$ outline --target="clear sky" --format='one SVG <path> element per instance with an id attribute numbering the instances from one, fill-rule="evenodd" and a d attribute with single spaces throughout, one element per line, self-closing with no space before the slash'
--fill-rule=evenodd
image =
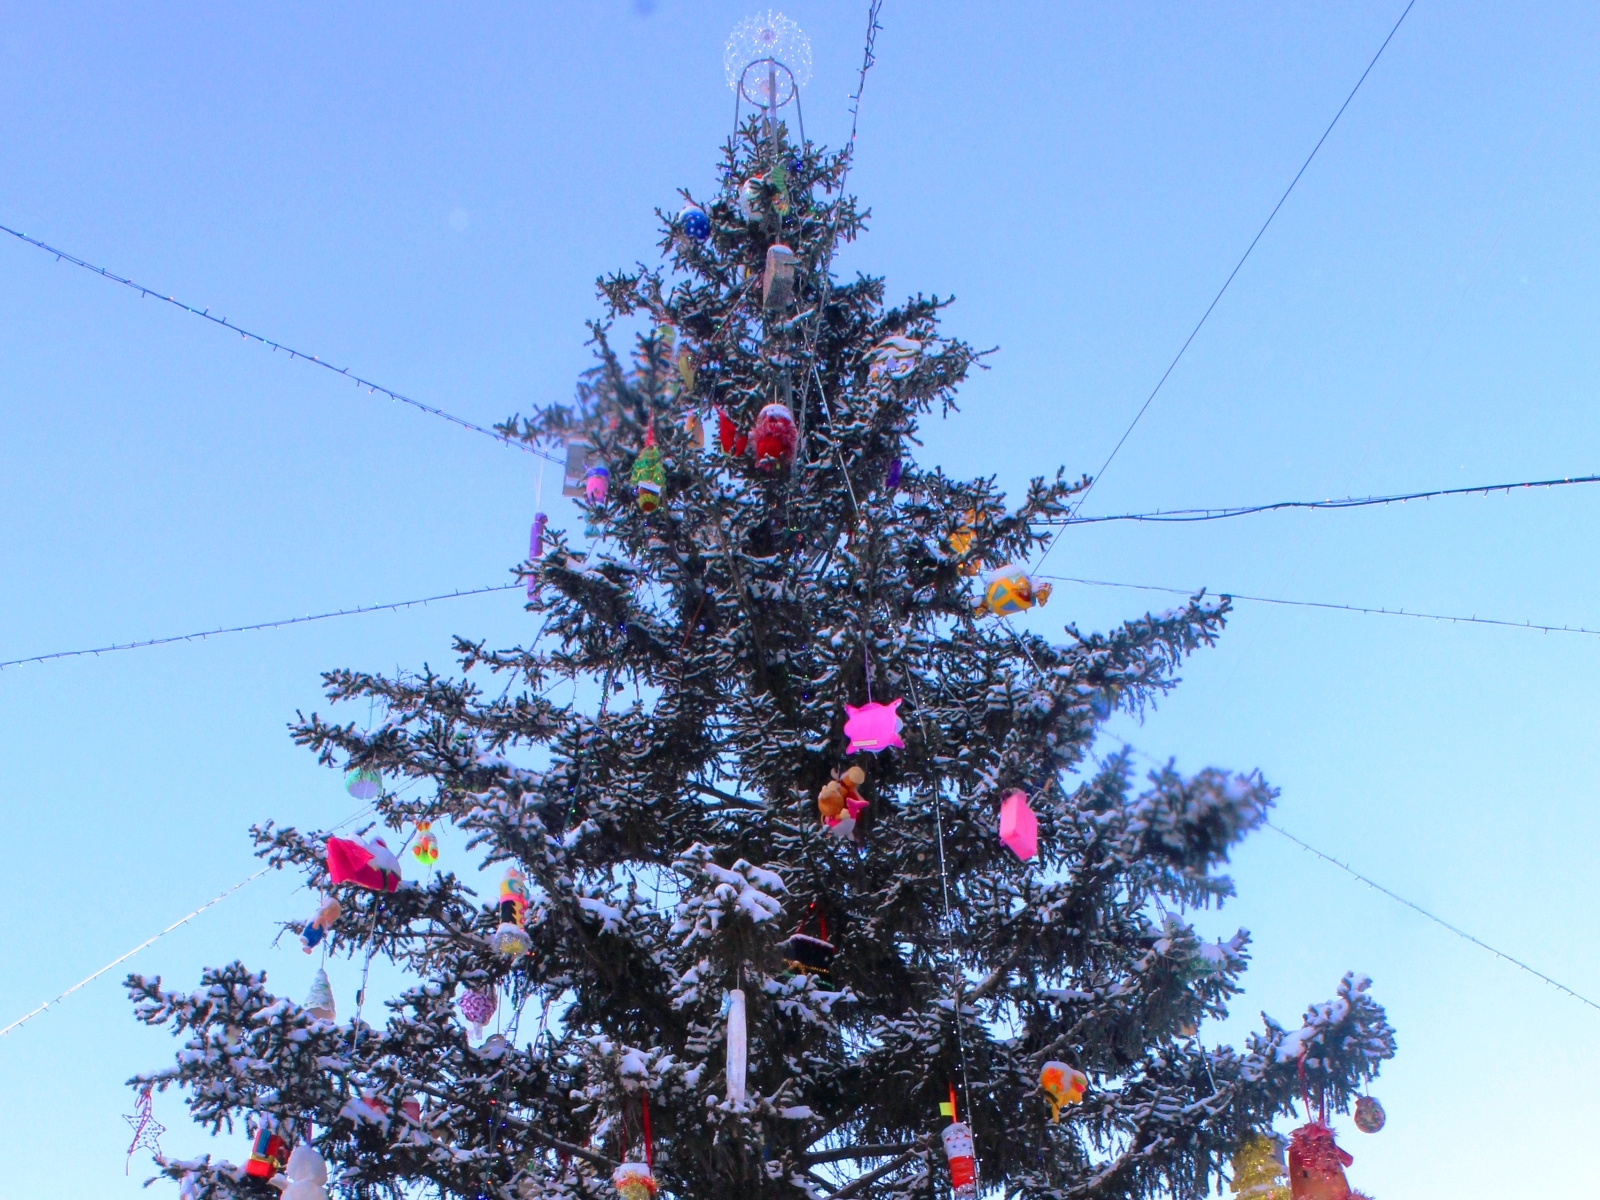
<path id="1" fill-rule="evenodd" d="M 678 185 L 707 194 L 733 113 L 719 55 L 744 3 L 600 0 L 585 4 L 24 5 L 0 25 L 0 222 L 481 423 L 571 394 L 599 273 L 649 257 Z M 1589 473 L 1600 469 L 1595 296 L 1600 293 L 1595 6 L 1421 2 L 1088 504 L 1087 513 L 1359 494 Z M 1095 471 L 1388 31 L 1403 4 L 970 4 L 887 1 L 852 182 L 873 213 L 872 230 L 840 266 L 886 274 L 891 292 L 955 294 L 949 328 L 996 352 L 948 424 L 927 428 L 924 460 L 1020 488 L 1030 473 Z M 6 240 L 0 241 L 0 659 L 496 584 L 525 551 L 538 463 Z M 1182 767 L 1259 767 L 1280 788 L 1282 826 L 1488 941 L 1600 999 L 1592 944 L 1596 638 L 1241 604 L 1220 646 L 1193 659 L 1182 688 L 1123 736 Z M 255 871 L 245 829 L 260 819 L 325 827 L 355 805 L 284 732 L 297 710 L 323 710 L 320 669 L 446 666 L 455 631 L 505 646 L 534 632 L 512 593 L 176 646 L 12 668 L 0 673 L 0 807 L 6 835 L 1 1025 Z M 1588 1177 L 1600 1015 L 1263 831 L 1236 856 L 1239 898 L 1202 926 L 1253 930 L 1255 962 L 1233 1020 L 1205 1036 L 1238 1039 L 1262 1009 L 1291 1024 L 1350 968 L 1370 973 L 1399 1033 L 1400 1054 L 1375 1087 L 1391 1118 L 1373 1138 L 1340 1124 L 1356 1184 L 1380 1197 L 1476 1194 L 1542 1199 Z M 1068 533 L 1050 569 L 1098 579 L 1600 627 L 1593 537 L 1600 487 L 1332 513 L 1288 513 L 1199 526 L 1101 525 Z M 142 1197 L 147 1157 L 122 1176 L 131 1073 L 170 1062 L 171 1040 L 134 1024 L 119 984 L 122 968 L 0 1041 L 0 1133 L 8 1196 Z M 143 952 L 131 966 L 189 988 L 203 965 L 241 957 L 298 998 L 313 968 L 274 924 L 309 911 L 293 879 L 272 874 Z M 839 144 L 864 30 L 864 4 L 801 0 L 786 9 L 811 34 L 817 71 L 803 98 L 809 134 Z M 1063 585 L 1032 626 L 1100 628 L 1171 601 L 1153 594 Z M 170 1092 L 156 1104 L 169 1153 L 244 1155 L 242 1132 L 211 1143 Z M 347 1012 L 356 982 L 342 965 L 334 983 Z M 447 838 L 446 863 L 473 866 Z"/>

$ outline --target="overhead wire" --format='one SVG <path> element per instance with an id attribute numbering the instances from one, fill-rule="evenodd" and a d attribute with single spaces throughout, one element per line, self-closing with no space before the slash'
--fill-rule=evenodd
<path id="1" fill-rule="evenodd" d="M 220 635 L 278 628 L 341 617 L 384 611 L 394 611 L 438 601 L 512 590 L 526 586 L 521 581 L 466 590 L 454 591 L 416 599 L 377 605 L 355 607 L 316 614 L 221 628 L 98 647 L 54 652 L 0 662 L 0 669 L 26 664 L 83 656 L 96 656 L 108 653 L 204 639 Z"/>
<path id="2" fill-rule="evenodd" d="M 1071 525 L 1116 522 L 1202 522 L 1290 509 L 1341 510 L 1461 495 L 1487 495 L 1524 489 L 1543 489 L 1600 482 L 1600 474 L 1487 485 L 1478 485 L 1382 495 L 1315 500 L 1280 501 L 1244 506 L 1178 509 L 1084 517 L 1072 515 L 1059 522 L 1051 521 L 1039 522 L 1045 525 Z"/>
<path id="3" fill-rule="evenodd" d="M 1409 0 L 1405 8 L 1273 208 L 1131 421 L 1085 489 L 1079 494 L 1072 511 L 1076 514 L 1119 452 L 1189 348 L 1301 179 L 1387 48 L 1417 0 Z M 1058 530 L 1036 565 L 1041 565 L 1053 550 L 1061 535 Z"/>
<path id="4" fill-rule="evenodd" d="M 1600 631 L 1577 626 L 1544 624 L 1504 619 L 1418 612 L 1401 609 L 1255 596 L 1217 589 L 1213 594 L 1230 599 L 1279 606 L 1300 607 L 1427 620 L 1439 622 L 1476 624 L 1548 633 L 1566 633 L 1600 637 Z M 1037 578 L 1090 586 L 1148 591 L 1175 595 L 1192 596 L 1206 589 L 1186 589 L 1044 574 Z"/>
<path id="5" fill-rule="evenodd" d="M 322 359 L 241 327 L 225 318 L 210 314 L 209 307 L 197 308 L 172 296 L 152 289 L 5 225 L 0 224 L 0 231 L 69 263 L 139 293 L 141 297 L 154 298 L 213 324 L 239 334 L 243 338 L 289 354 L 292 359 L 301 359 L 349 380 L 373 394 L 380 394 L 461 427 L 549 461 L 564 463 L 562 459 L 534 446 L 468 420 L 353 373 L 347 368 L 336 367 Z"/>

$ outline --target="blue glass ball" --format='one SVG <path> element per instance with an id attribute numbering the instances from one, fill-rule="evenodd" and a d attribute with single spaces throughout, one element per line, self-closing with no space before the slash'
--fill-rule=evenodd
<path id="1" fill-rule="evenodd" d="M 696 241 L 703 241 L 710 235 L 710 220 L 703 209 L 692 204 L 685 207 L 679 214 L 678 223 L 685 235 Z"/>

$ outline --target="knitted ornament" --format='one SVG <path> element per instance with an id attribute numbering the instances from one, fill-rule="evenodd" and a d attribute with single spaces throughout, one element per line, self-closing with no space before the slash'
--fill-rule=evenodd
<path id="1" fill-rule="evenodd" d="M 639 508 L 646 513 L 654 512 L 660 504 L 666 480 L 662 452 L 656 445 L 653 427 L 647 429 L 643 448 L 635 460 L 631 475 L 631 481 L 635 489 Z"/>
<path id="2" fill-rule="evenodd" d="M 793 414 L 787 406 L 775 402 L 764 407 L 759 414 L 753 432 L 757 467 L 768 470 L 780 465 L 787 466 L 793 459 L 797 443 L 797 431 Z"/>
<path id="3" fill-rule="evenodd" d="M 646 1163 L 627 1162 L 622 1164 L 613 1172 L 612 1181 L 617 1190 L 620 1200 L 649 1200 L 656 1195 L 658 1187 Z"/>
<path id="4" fill-rule="evenodd" d="M 329 979 L 324 969 L 319 967 L 314 976 L 310 991 L 302 1007 L 312 1016 L 323 1020 L 336 1021 L 336 1004 Z"/>
<path id="5" fill-rule="evenodd" d="M 993 571 L 986 577 L 984 596 L 977 606 L 977 615 L 1009 616 L 1046 603 L 1052 590 L 1048 583 L 1035 583 L 1021 566 L 1008 564 Z"/>
<path id="6" fill-rule="evenodd" d="M 302 1143 L 290 1154 L 283 1175 L 274 1177 L 270 1182 L 283 1190 L 281 1200 L 329 1200 L 325 1185 L 328 1180 L 328 1169 L 322 1157 L 309 1143 Z"/>
<path id="7" fill-rule="evenodd" d="M 496 990 L 468 990 L 458 1002 L 463 1017 L 467 1022 L 474 1037 L 482 1037 L 484 1027 L 494 1016 L 498 1004 Z"/>
<path id="8" fill-rule="evenodd" d="M 1354 1123 L 1359 1131 L 1369 1134 L 1377 1133 L 1384 1127 L 1386 1116 L 1384 1109 L 1377 1100 L 1369 1096 L 1362 1096 L 1357 1099 L 1354 1109 L 1353 1117 Z"/>
<path id="9" fill-rule="evenodd" d="M 999 826 L 999 838 L 1020 860 L 1027 861 L 1037 854 L 1037 819 L 1028 804 L 1025 794 L 1020 791 L 1013 791 L 1005 798 L 1000 807 Z"/>
<path id="10" fill-rule="evenodd" d="M 370 800 L 378 796 L 382 788 L 381 775 L 377 770 L 369 767 L 351 768 L 346 774 L 345 781 L 347 791 L 352 797 L 362 800 Z"/>
<path id="11" fill-rule="evenodd" d="M 852 766 L 841 774 L 835 773 L 833 780 L 820 790 L 817 802 L 822 823 L 829 832 L 842 838 L 853 836 L 856 820 L 869 803 L 858 792 L 865 779 L 865 771 L 860 766 Z"/>
<path id="12" fill-rule="evenodd" d="M 706 212 L 697 205 L 688 204 L 678 213 L 677 223 L 682 232 L 690 239 L 698 242 L 706 240 L 710 233 L 710 223 Z"/>
<path id="13" fill-rule="evenodd" d="M 1351 1164 L 1354 1158 L 1337 1146 L 1332 1129 L 1320 1121 L 1313 1121 L 1293 1131 L 1288 1152 L 1288 1168 L 1292 1200 L 1348 1200 L 1351 1194 L 1343 1168 Z"/>
<path id="14" fill-rule="evenodd" d="M 902 698 L 893 700 L 887 705 L 871 702 L 860 707 L 844 705 L 847 716 L 844 732 L 849 740 L 845 753 L 867 752 L 880 753 L 892 747 L 904 748 L 905 744 L 899 735 L 904 725 L 897 713 L 898 706 L 903 702 Z"/>
<path id="15" fill-rule="evenodd" d="M 341 913 L 341 906 L 335 898 L 327 897 L 323 902 L 313 919 L 305 927 L 301 935 L 301 939 L 304 952 L 309 953 L 321 942 L 326 934 L 331 932 Z"/>
<path id="16" fill-rule="evenodd" d="M 1049 1061 L 1043 1065 L 1040 1078 L 1040 1087 L 1046 1094 L 1051 1105 L 1051 1122 L 1058 1122 L 1061 1106 L 1079 1104 L 1085 1095 L 1088 1081 L 1086 1076 L 1063 1062 Z"/>
<path id="17" fill-rule="evenodd" d="M 335 884 L 349 882 L 366 889 L 381 892 L 394 892 L 400 887 L 399 862 L 380 837 L 366 843 L 352 840 L 330 837 L 327 841 L 327 864 L 331 881 Z"/>
<path id="18" fill-rule="evenodd" d="M 412 849 L 412 853 L 419 863 L 430 868 L 439 860 L 438 838 L 431 832 L 431 822 L 419 821 L 416 827 L 416 833 Z"/>
<path id="19" fill-rule="evenodd" d="M 1261 1134 L 1251 1134 L 1243 1141 L 1231 1159 L 1232 1173 L 1231 1191 L 1242 1200 L 1291 1200 L 1290 1190 L 1284 1179 L 1283 1143 L 1280 1139 Z"/>

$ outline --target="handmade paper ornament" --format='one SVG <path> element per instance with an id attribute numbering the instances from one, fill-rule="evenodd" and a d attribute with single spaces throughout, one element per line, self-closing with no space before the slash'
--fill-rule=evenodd
<path id="1" fill-rule="evenodd" d="M 621 1200 L 652 1200 L 658 1189 L 658 1185 L 646 1163 L 626 1162 L 616 1168 L 612 1176 L 612 1181 Z"/>
<path id="2" fill-rule="evenodd" d="M 845 704 L 847 719 L 843 730 L 849 740 L 845 753 L 880 753 L 892 747 L 904 748 L 905 744 L 900 736 L 904 724 L 896 712 L 904 698 L 897 698 L 886 705 L 874 702 L 858 707 Z"/>
<path id="3" fill-rule="evenodd" d="M 412 851 L 417 861 L 425 867 L 431 867 L 438 861 L 439 855 L 438 840 L 431 830 L 431 822 L 418 821 Z"/>
<path id="4" fill-rule="evenodd" d="M 983 597 L 977 606 L 978 615 L 1010 616 L 1046 603 L 1052 590 L 1049 583 L 1035 583 L 1021 566 L 1008 564 L 989 573 L 985 580 Z"/>
<path id="5" fill-rule="evenodd" d="M 647 428 L 644 445 L 635 461 L 631 475 L 631 480 L 636 492 L 637 501 L 640 509 L 647 514 L 656 510 L 660 504 L 666 480 L 662 451 L 656 446 L 653 428 Z"/>
<path id="6" fill-rule="evenodd" d="M 484 1028 L 493 1017 L 497 1009 L 498 1003 L 496 991 L 492 988 L 484 990 L 468 990 L 457 1002 L 463 1017 L 467 1022 L 474 1038 L 482 1038 Z"/>
<path id="7" fill-rule="evenodd" d="M 1015 790 L 1008 794 L 1002 802 L 999 817 L 999 838 L 1021 861 L 1029 861 L 1037 852 L 1037 819 L 1028 804 L 1026 796 L 1021 790 Z"/>
<path id="8" fill-rule="evenodd" d="M 684 235 L 696 242 L 706 241 L 710 233 L 710 224 L 708 216 L 702 208 L 691 203 L 685 206 L 678 214 L 677 225 Z"/>
<path id="9" fill-rule="evenodd" d="M 797 433 L 794 416 L 788 407 L 780 403 L 766 405 L 759 413 L 753 430 L 756 464 L 758 468 L 770 470 L 778 466 L 787 466 L 794 457 L 797 441 Z"/>
<path id="10" fill-rule="evenodd" d="M 125 1167 L 125 1175 L 131 1167 L 131 1157 L 140 1148 L 147 1149 L 159 1163 L 163 1156 L 158 1137 L 166 1130 L 155 1118 L 153 1112 L 153 1085 L 147 1083 L 139 1092 L 134 1115 L 123 1114 L 133 1130 L 133 1136 L 127 1151 L 127 1163 Z"/>
<path id="11" fill-rule="evenodd" d="M 1247 1136 L 1231 1159 L 1232 1174 L 1231 1191 L 1242 1200 L 1291 1200 L 1290 1188 L 1284 1178 L 1286 1167 L 1283 1159 L 1284 1147 L 1280 1139 L 1258 1133 Z"/>
<path id="12" fill-rule="evenodd" d="M 596 464 L 587 468 L 585 479 L 585 495 L 589 503 L 597 505 L 605 504 L 607 498 L 610 474 L 609 469 L 603 464 Z"/>
<path id="13" fill-rule="evenodd" d="M 760 176 L 752 176 L 744 181 L 739 188 L 736 201 L 738 209 L 746 221 L 756 221 L 762 216 L 764 185 Z"/>
<path id="14" fill-rule="evenodd" d="M 369 767 L 351 768 L 346 774 L 345 781 L 347 792 L 353 797 L 360 800 L 372 800 L 380 794 L 382 786 L 381 775 L 377 770 Z"/>
<path id="15" fill-rule="evenodd" d="M 904 378 L 914 370 L 922 351 L 922 344 L 919 340 L 898 336 L 888 336 L 881 340 L 869 356 L 869 380 L 894 379 Z"/>
<path id="16" fill-rule="evenodd" d="M 747 1069 L 747 1033 L 745 995 L 742 989 L 732 989 L 729 993 L 729 1007 L 727 1016 L 726 1055 L 727 1099 L 742 1106 L 746 1101 Z"/>
<path id="17" fill-rule="evenodd" d="M 523 926 L 529 902 L 525 876 L 519 868 L 512 866 L 507 869 L 499 890 L 499 907 L 500 923 L 489 939 L 490 948 L 505 957 L 515 959 L 531 950 L 531 938 Z"/>
<path id="18" fill-rule="evenodd" d="M 281 1200 L 329 1200 L 325 1186 L 329 1176 L 327 1166 L 321 1155 L 308 1143 L 300 1143 L 290 1155 L 283 1173 L 272 1178 L 269 1183 L 282 1190 Z"/>
<path id="19" fill-rule="evenodd" d="M 773 243 L 767 250 L 762 280 L 763 298 L 763 307 L 770 310 L 786 308 L 795 298 L 795 252 L 784 243 Z"/>
<path id="20" fill-rule="evenodd" d="M 567 442 L 563 478 L 563 495 L 574 497 L 586 495 L 586 478 L 593 447 L 589 442 L 579 437 Z"/>
<path id="21" fill-rule="evenodd" d="M 740 457 L 745 454 L 748 444 L 748 435 L 740 432 L 735 424 L 725 411 L 717 408 L 719 443 L 723 452 L 734 457 Z"/>
<path id="22" fill-rule="evenodd" d="M 331 837 L 327 839 L 327 864 L 331 881 L 335 885 L 347 882 L 372 891 L 391 893 L 399 888 L 401 881 L 398 861 L 380 837 L 366 843 L 354 840 Z"/>
<path id="23" fill-rule="evenodd" d="M 1061 1061 L 1047 1061 L 1042 1067 L 1039 1086 L 1045 1093 L 1051 1106 L 1051 1122 L 1058 1122 L 1060 1109 L 1065 1105 L 1075 1105 L 1083 1100 L 1088 1084 L 1087 1076 Z"/>
<path id="24" fill-rule="evenodd" d="M 1320 1121 L 1315 1120 L 1293 1131 L 1288 1150 L 1288 1170 L 1292 1200 L 1348 1200 L 1350 1189 L 1343 1170 L 1353 1162 L 1353 1157 L 1338 1147 L 1332 1130 Z"/>
<path id="25" fill-rule="evenodd" d="M 341 914 L 341 907 L 337 899 L 329 897 L 324 899 L 312 921 L 307 924 L 301 934 L 303 952 L 310 953 L 332 929 Z"/>
<path id="26" fill-rule="evenodd" d="M 1378 1133 L 1383 1127 L 1386 1121 L 1386 1113 L 1378 1100 L 1369 1096 L 1361 1096 L 1356 1101 L 1353 1114 L 1353 1121 L 1359 1131 L 1368 1134 Z"/>
<path id="27" fill-rule="evenodd" d="M 289 1144 L 279 1131 L 277 1121 L 263 1114 L 258 1120 L 257 1129 L 252 1142 L 251 1150 L 245 1169 L 248 1176 L 259 1179 L 270 1179 L 284 1168 L 288 1161 L 290 1150 Z"/>
<path id="28" fill-rule="evenodd" d="M 955 1200 L 974 1200 L 977 1194 L 976 1179 L 976 1167 L 971 1129 L 963 1122 L 955 1121 L 944 1129 L 941 1135 L 947 1157 L 952 1190 Z"/>
<path id="29" fill-rule="evenodd" d="M 818 794 L 818 808 L 823 826 L 836 837 L 847 838 L 853 836 L 857 818 L 869 804 L 860 794 L 859 789 L 865 778 L 865 771 L 859 766 L 852 766 L 840 775 L 836 773 L 832 781 L 825 785 Z"/>
<path id="30" fill-rule="evenodd" d="M 302 1007 L 311 1015 L 321 1020 L 336 1021 L 336 1004 L 329 979 L 324 968 L 319 967 L 314 976 L 308 996 Z"/>

